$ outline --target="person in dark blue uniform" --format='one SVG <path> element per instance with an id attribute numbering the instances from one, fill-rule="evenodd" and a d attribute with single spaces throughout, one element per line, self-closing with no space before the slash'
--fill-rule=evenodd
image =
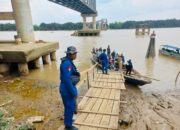
<path id="1" fill-rule="evenodd" d="M 64 106 L 64 118 L 65 130 L 78 130 L 76 127 L 72 126 L 73 120 L 73 115 L 76 111 L 76 99 L 78 95 L 78 92 L 76 86 L 75 86 L 80 79 L 78 79 L 78 77 L 80 78 L 80 75 L 75 66 L 73 62 L 73 60 L 75 60 L 76 59 L 77 51 L 75 47 L 71 46 L 72 47 L 68 47 L 66 53 L 66 57 L 62 58 L 61 61 L 62 61 L 60 67 L 60 81 L 61 79 L 60 88 L 60 95 L 61 95 Z"/>
<path id="2" fill-rule="evenodd" d="M 102 71 L 104 75 L 104 70 L 107 75 L 108 73 L 108 58 L 106 53 L 106 49 L 103 49 L 103 53 L 101 55 L 100 53 L 99 60 L 101 61 L 102 65 Z"/>
<path id="3" fill-rule="evenodd" d="M 127 74 L 131 75 L 131 72 L 133 68 L 133 65 L 131 60 L 130 58 L 127 62 L 129 63 L 126 65 L 126 76 Z"/>

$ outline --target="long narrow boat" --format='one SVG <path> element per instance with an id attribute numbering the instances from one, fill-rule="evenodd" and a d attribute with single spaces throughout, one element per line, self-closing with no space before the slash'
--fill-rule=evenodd
<path id="1" fill-rule="evenodd" d="M 180 60 L 180 48 L 179 47 L 175 47 L 171 45 L 161 45 L 159 50 L 159 54 L 160 54 L 172 57 L 176 59 Z"/>
<path id="2" fill-rule="evenodd" d="M 127 83 L 132 84 L 137 86 L 141 86 L 146 84 L 150 84 L 152 82 L 148 77 L 144 76 L 143 76 L 138 72 L 134 69 L 132 70 L 131 75 L 126 75 L 126 70 L 124 66 L 123 68 L 123 72 L 126 84 Z M 92 54 L 92 56 L 91 60 L 93 64 L 97 63 L 97 56 L 94 54 Z M 99 64 L 98 64 L 100 68 L 103 67 Z"/>

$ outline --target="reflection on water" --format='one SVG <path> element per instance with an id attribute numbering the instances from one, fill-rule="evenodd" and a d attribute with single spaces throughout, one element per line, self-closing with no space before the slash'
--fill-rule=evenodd
<path id="1" fill-rule="evenodd" d="M 145 59 L 146 52 L 148 47 L 150 38 L 146 35 L 147 36 L 135 36 L 135 30 L 131 29 L 127 30 L 115 30 L 103 31 L 100 37 L 74 37 L 69 35 L 73 33 L 73 31 L 55 31 L 52 33 L 47 31 L 45 32 L 36 32 L 36 39 L 41 39 L 49 41 L 59 41 L 60 47 L 56 54 L 57 56 L 57 61 L 53 62 L 49 65 L 41 66 L 41 69 L 32 70 L 28 78 L 35 78 L 43 80 L 46 80 L 54 82 L 59 83 L 59 70 L 60 58 L 64 56 L 67 47 L 72 45 L 77 47 L 78 51 L 79 51 L 77 60 L 75 62 L 78 67 L 81 71 L 86 69 L 91 66 L 90 57 L 91 59 L 91 49 L 94 47 L 101 47 L 105 48 L 109 45 L 111 46 L 111 50 L 116 50 L 119 54 L 123 53 L 125 56 L 125 60 L 132 59 L 133 64 L 135 69 L 144 75 L 156 78 L 161 80 L 158 82 L 154 80 L 151 84 L 140 87 L 142 91 L 148 91 L 146 92 L 155 91 L 160 91 L 167 90 L 175 88 L 175 80 L 176 76 L 180 69 L 180 61 L 173 59 L 169 57 L 159 55 L 158 52 L 159 46 L 163 44 L 167 44 L 171 43 L 176 46 L 180 47 L 180 37 L 176 36 L 180 33 L 180 28 L 171 28 L 169 29 L 154 29 L 156 33 L 156 57 L 153 59 Z M 13 38 L 14 32 L 9 32 L 7 36 L 7 32 L 0 32 L 0 39 L 7 39 Z M 180 79 L 178 79 L 176 88 L 180 88 Z"/>

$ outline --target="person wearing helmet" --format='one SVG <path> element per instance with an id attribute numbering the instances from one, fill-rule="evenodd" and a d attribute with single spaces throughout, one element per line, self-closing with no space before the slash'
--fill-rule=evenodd
<path id="1" fill-rule="evenodd" d="M 67 48 L 66 55 L 65 57 L 61 59 L 60 72 L 60 81 L 61 79 L 60 88 L 60 95 L 61 95 L 64 107 L 64 118 L 65 130 L 78 130 L 77 128 L 72 125 L 73 121 L 73 115 L 76 111 L 76 99 L 78 95 L 78 91 L 77 90 L 76 85 L 80 79 L 80 74 L 77 70 L 76 66 L 74 65 L 73 60 L 75 60 L 77 56 L 77 51 L 75 47 L 71 46 Z"/>

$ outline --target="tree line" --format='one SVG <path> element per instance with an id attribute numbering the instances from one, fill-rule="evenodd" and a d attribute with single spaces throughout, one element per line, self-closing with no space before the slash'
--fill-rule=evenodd
<path id="1" fill-rule="evenodd" d="M 168 19 L 166 20 L 155 20 L 139 21 L 127 21 L 123 23 L 124 22 L 118 22 L 110 23 L 109 26 L 110 29 L 131 29 L 136 28 L 136 26 L 144 24 L 145 25 L 149 25 L 151 29 L 152 28 L 167 28 L 176 27 L 180 27 L 180 20 L 174 19 Z"/>
<path id="2" fill-rule="evenodd" d="M 180 20 L 176 19 L 168 19 L 166 20 L 156 20 L 138 21 L 134 21 L 118 22 L 110 23 L 109 25 L 109 29 L 131 29 L 136 28 L 137 25 L 144 24 L 148 25 L 152 28 L 167 28 L 176 27 L 180 27 Z M 83 25 L 83 23 L 82 22 L 76 23 L 69 22 L 67 23 L 62 24 L 56 23 L 52 23 L 46 24 L 48 23 L 42 23 L 39 25 L 34 25 L 34 29 L 37 31 L 55 30 L 78 30 L 82 29 Z M 0 31 L 15 31 L 16 29 L 15 24 L 8 23 L 6 24 L 0 24 Z"/>

